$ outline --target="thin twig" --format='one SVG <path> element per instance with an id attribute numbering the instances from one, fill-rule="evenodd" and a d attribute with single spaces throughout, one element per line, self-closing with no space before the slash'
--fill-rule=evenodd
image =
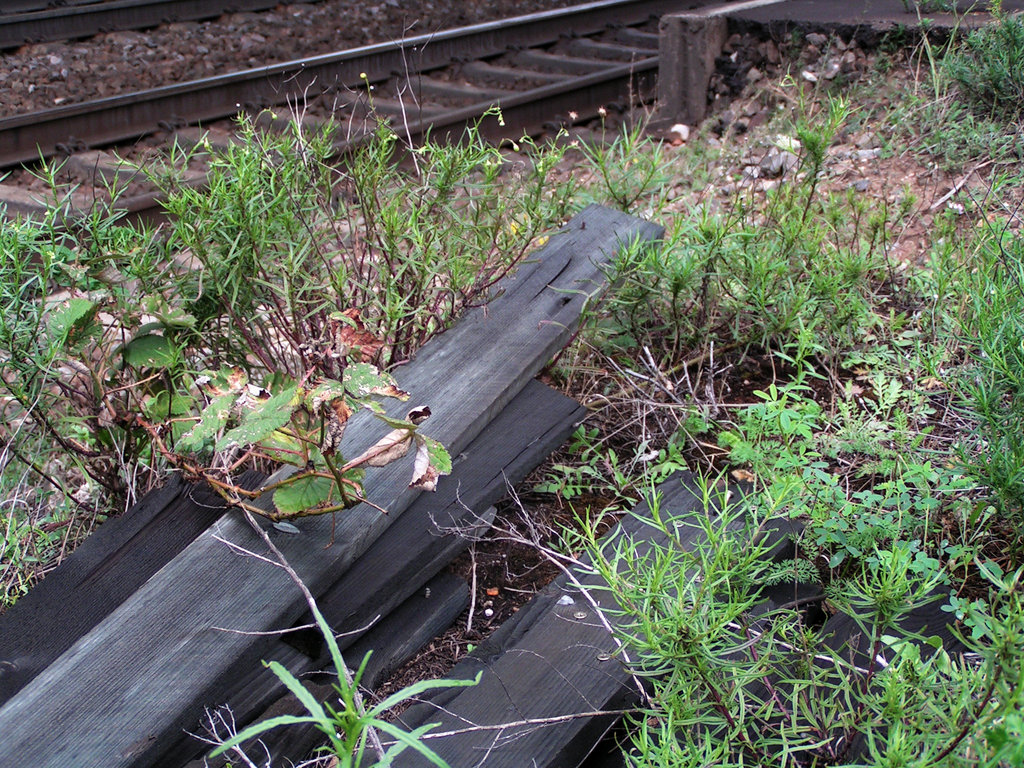
<path id="1" fill-rule="evenodd" d="M 475 611 L 477 584 L 477 575 L 475 541 L 470 544 L 469 552 L 471 560 L 471 574 L 470 597 L 470 602 L 466 628 L 467 635 L 472 631 L 472 624 Z"/>
<path id="2" fill-rule="evenodd" d="M 213 630 L 245 636 L 279 636 L 294 632 L 318 628 L 317 623 L 311 623 L 279 630 L 259 631 L 246 631 L 216 626 L 209 627 Z M 374 618 L 361 627 L 346 632 L 334 634 L 336 638 L 353 636 L 361 634 L 369 629 L 380 620 L 381 615 L 377 614 Z M 272 563 L 277 567 L 278 563 Z"/>
<path id="3" fill-rule="evenodd" d="M 247 510 L 243 509 L 242 513 L 250 527 L 257 533 L 277 560 L 276 565 L 284 570 L 301 591 L 310 610 L 315 614 L 317 610 L 315 598 L 297 573 L 290 565 L 284 555 L 276 546 L 268 534 L 256 521 L 252 514 Z M 352 692 L 354 706 L 359 717 L 364 719 L 366 711 L 361 693 L 355 684 L 347 664 L 343 663 L 337 673 L 343 677 L 345 683 Z M 383 760 L 385 752 L 378 733 L 372 726 L 367 726 L 367 735 L 371 748 L 376 754 L 379 760 Z M 255 553 L 249 552 L 249 554 L 267 562 L 272 561 Z M 233 549 L 237 551 L 243 548 L 225 541 Z"/>

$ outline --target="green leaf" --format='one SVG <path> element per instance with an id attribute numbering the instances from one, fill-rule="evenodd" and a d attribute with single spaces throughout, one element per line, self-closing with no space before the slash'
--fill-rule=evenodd
<path id="1" fill-rule="evenodd" d="M 288 670 L 277 661 L 270 661 L 269 663 L 265 662 L 266 666 L 273 672 L 306 709 L 313 718 L 325 727 L 330 728 L 332 722 L 315 696 Z"/>
<path id="2" fill-rule="evenodd" d="M 307 456 L 310 461 L 322 466 L 324 462 L 319 451 L 314 446 L 307 446 L 304 454 L 302 444 L 293 436 L 281 431 L 277 431 L 260 441 L 261 452 L 267 455 L 272 460 L 284 463 L 288 463 L 298 466 L 305 463 L 303 456 Z"/>
<path id="3" fill-rule="evenodd" d="M 166 337 L 153 334 L 147 334 L 135 338 L 127 344 L 122 353 L 125 363 L 136 368 L 168 368 L 174 363 L 178 356 L 179 349 Z"/>
<path id="4" fill-rule="evenodd" d="M 281 715 L 255 724 L 245 729 L 220 745 L 210 753 L 211 758 L 217 756 L 249 739 L 259 735 L 278 726 L 311 723 L 320 724 L 319 720 L 312 716 Z"/>
<path id="5" fill-rule="evenodd" d="M 187 395 L 175 394 L 172 398 L 167 390 L 161 390 L 157 393 L 145 399 L 142 408 L 144 415 L 151 421 L 155 422 L 170 418 L 180 417 L 192 412 L 193 398 Z"/>
<path id="6" fill-rule="evenodd" d="M 196 317 L 179 307 L 171 307 L 161 295 L 151 295 L 143 298 L 140 304 L 142 309 L 145 313 L 155 317 L 164 328 L 193 328 L 196 322 Z"/>
<path id="7" fill-rule="evenodd" d="M 386 721 L 375 719 L 370 725 L 380 730 L 394 738 L 396 743 L 389 748 L 385 756 L 388 763 L 406 749 L 410 748 L 417 752 L 431 764 L 438 768 L 450 768 L 449 764 L 422 741 L 422 736 L 426 734 L 429 730 L 437 725 L 436 723 L 429 723 L 411 732 L 407 732 Z"/>
<path id="8" fill-rule="evenodd" d="M 440 475 L 449 475 L 452 470 L 452 462 L 450 454 L 441 443 L 429 437 L 420 435 L 426 445 L 430 460 L 431 465 L 435 468 Z"/>
<path id="9" fill-rule="evenodd" d="M 224 367 L 217 371 L 207 370 L 200 373 L 195 380 L 195 384 L 206 392 L 209 396 L 214 397 L 230 393 L 237 395 L 243 390 L 248 382 L 248 376 L 244 370 L 238 367 Z"/>
<path id="10" fill-rule="evenodd" d="M 216 450 L 221 451 L 233 445 L 245 446 L 260 442 L 288 423 L 297 404 L 297 387 L 291 387 L 264 401 L 260 402 L 256 407 L 246 413 L 241 423 L 222 437 L 216 444 Z"/>
<path id="11" fill-rule="evenodd" d="M 288 515 L 298 514 L 310 509 L 324 504 L 329 501 L 335 489 L 335 484 L 333 480 L 319 476 L 307 475 L 276 489 L 273 495 L 273 500 L 278 512 Z"/>
<path id="12" fill-rule="evenodd" d="M 482 672 L 478 672 L 473 679 L 454 679 L 420 680 L 392 694 L 372 707 L 367 713 L 375 717 L 382 714 L 403 701 L 414 699 L 429 691 L 449 688 L 468 687 L 476 686 L 482 678 Z"/>
<path id="13" fill-rule="evenodd" d="M 305 393 L 304 401 L 308 407 L 313 408 L 322 403 L 328 403 L 339 397 L 344 397 L 347 391 L 344 384 L 333 379 L 324 379 L 312 389 Z"/>
<path id="14" fill-rule="evenodd" d="M 344 372 L 343 381 L 345 388 L 349 394 L 358 399 L 362 400 L 372 395 L 392 397 L 403 401 L 408 399 L 409 394 L 399 389 L 394 379 L 389 374 L 380 372 L 376 367 L 368 363 L 360 363 L 347 366 Z"/>
<path id="15" fill-rule="evenodd" d="M 50 336 L 61 344 L 73 344 L 82 336 L 84 331 L 92 324 L 100 305 L 98 302 L 83 298 L 70 298 L 63 302 L 52 312 L 47 323 Z"/>
<path id="16" fill-rule="evenodd" d="M 451 470 L 451 459 L 449 453 L 440 443 L 433 439 L 422 435 L 416 435 L 417 450 L 414 462 L 413 478 L 409 486 L 431 491 L 435 490 L 437 482 L 440 476 L 450 474 Z"/>
<path id="17" fill-rule="evenodd" d="M 233 393 L 227 393 L 212 399 L 200 415 L 200 419 L 193 427 L 177 444 L 178 449 L 187 452 L 198 452 L 202 449 L 206 441 L 214 437 L 226 424 L 231 413 L 232 406 L 238 397 Z"/>

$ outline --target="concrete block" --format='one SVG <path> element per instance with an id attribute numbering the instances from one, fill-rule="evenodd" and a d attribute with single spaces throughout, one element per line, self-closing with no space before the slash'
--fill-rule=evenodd
<path id="1" fill-rule="evenodd" d="M 720 5 L 695 11 L 669 14 L 662 17 L 659 27 L 659 41 L 658 112 L 654 122 L 665 126 L 680 123 L 694 126 L 707 116 L 707 92 L 716 57 L 720 54 L 728 35 L 728 15 L 778 4 L 786 0 L 748 0 Z"/>
<path id="2" fill-rule="evenodd" d="M 660 24 L 658 95 L 658 120 L 668 124 L 679 123 L 694 125 L 702 121 L 707 113 L 707 93 L 710 79 L 715 67 L 715 58 L 720 54 L 727 37 L 727 19 L 722 15 L 709 16 L 693 13 L 670 14 L 662 18 Z"/>

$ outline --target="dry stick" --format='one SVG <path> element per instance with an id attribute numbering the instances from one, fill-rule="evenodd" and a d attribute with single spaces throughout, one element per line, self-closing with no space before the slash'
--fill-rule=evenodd
<path id="1" fill-rule="evenodd" d="M 472 631 L 472 623 L 475 610 L 476 601 L 477 579 L 477 575 L 475 546 L 476 542 L 471 543 L 469 550 L 471 561 L 471 574 L 470 597 L 470 602 L 466 628 L 467 635 Z"/>
<path id="2" fill-rule="evenodd" d="M 585 567 L 580 561 L 561 555 L 547 547 L 542 546 L 539 541 L 530 541 L 510 530 L 501 532 L 509 537 L 515 542 L 532 546 L 544 557 L 563 573 L 571 584 L 577 588 L 586 601 L 590 604 L 603 628 L 607 631 L 618 649 L 627 668 L 633 664 L 623 642 L 619 638 L 599 605 L 589 589 L 578 580 L 572 570 L 563 560 L 567 561 L 573 565 Z M 637 674 L 630 673 L 631 678 L 639 694 L 642 701 L 653 707 L 651 700 Z M 522 511 L 523 507 L 514 488 L 508 486 L 510 497 Z"/>
<path id="3" fill-rule="evenodd" d="M 618 710 L 601 710 L 527 719 L 489 725 L 473 725 L 463 728 L 446 731 L 424 733 L 418 737 L 424 741 L 486 731 L 502 731 L 512 728 L 520 728 L 530 726 L 556 725 L 565 722 L 581 718 L 592 718 L 611 715 L 621 716 L 637 713 L 637 709 L 620 709 Z"/>
<path id="4" fill-rule="evenodd" d="M 933 211 L 939 207 L 952 197 L 959 192 L 972 176 L 978 171 L 994 163 L 994 160 L 991 159 L 978 163 L 960 179 L 954 183 L 951 189 L 945 194 L 931 205 L 928 210 Z"/>
<path id="5" fill-rule="evenodd" d="M 237 734 L 237 729 L 232 712 L 225 707 L 214 711 L 206 710 L 206 726 L 210 734 L 208 737 L 199 734 L 189 733 L 195 738 L 201 742 L 216 746 Z M 236 745 L 229 750 L 249 768 L 258 768 L 254 762 L 249 758 L 240 745 Z M 220 725 L 226 730 L 226 738 L 219 737 Z M 225 709 L 230 719 L 230 723 L 224 713 Z M 260 745 L 266 749 L 261 740 Z"/>
<path id="6" fill-rule="evenodd" d="M 309 608 L 315 615 L 317 611 L 316 601 L 312 594 L 301 578 L 289 564 L 283 554 L 275 545 L 265 530 L 257 524 L 252 514 L 247 510 L 243 510 L 243 515 L 250 526 L 260 537 L 277 560 L 276 564 L 283 569 L 298 587 L 302 593 Z M 352 692 L 354 705 L 359 716 L 364 717 L 366 712 L 362 696 L 358 688 L 354 683 L 351 673 L 345 662 L 337 672 L 343 677 L 345 683 Z M 385 752 L 379 736 L 375 728 L 367 725 L 367 734 L 372 749 L 380 760 L 384 759 Z"/>
<path id="7" fill-rule="evenodd" d="M 279 630 L 259 631 L 245 631 L 215 626 L 211 626 L 210 628 L 217 631 L 245 636 L 281 636 L 293 632 L 319 628 L 316 623 L 310 623 Z M 380 620 L 381 615 L 377 614 L 374 618 L 359 628 L 335 635 L 337 637 L 345 637 L 358 635 L 368 630 Z M 279 564 L 269 561 L 272 565 L 276 566 Z"/>

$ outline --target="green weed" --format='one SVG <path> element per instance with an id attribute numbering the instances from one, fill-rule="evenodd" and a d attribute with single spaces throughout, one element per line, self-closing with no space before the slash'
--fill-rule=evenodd
<path id="1" fill-rule="evenodd" d="M 902 637 L 897 626 L 910 612 L 933 601 L 942 575 L 903 542 L 875 546 L 859 567 L 828 593 L 832 602 L 856 621 L 869 649 L 860 665 L 842 649 L 833 647 L 795 607 L 773 608 L 767 615 L 756 611 L 765 577 L 766 542 L 758 536 L 775 510 L 727 500 L 707 482 L 696 489 L 705 507 L 679 517 L 660 507 L 657 493 L 647 495 L 651 526 L 662 543 L 640 545 L 628 537 L 620 538 L 609 552 L 592 539 L 588 550 L 616 602 L 624 650 L 652 693 L 649 706 L 634 719 L 627 763 L 634 768 L 761 765 L 975 765 L 979 754 L 993 767 L 1012 750 L 1010 734 L 1019 724 L 1014 715 L 1020 702 L 1019 666 L 1011 657 L 1022 650 L 1024 619 L 1017 574 L 1005 575 L 991 563 L 981 564 L 1000 597 L 991 609 L 980 602 L 952 604 L 972 630 L 968 641 L 979 660 L 968 660 Z M 865 761 L 849 762 L 850 745 L 860 743 L 867 754 Z"/>
<path id="2" fill-rule="evenodd" d="M 413 150 L 401 148 L 393 131 L 381 126 L 371 141 L 342 160 L 334 157 L 331 126 L 307 136 L 298 126 L 280 134 L 264 133 L 243 119 L 238 141 L 220 153 L 200 143 L 210 173 L 205 189 L 189 184 L 179 170 L 190 157 L 176 149 L 154 179 L 166 191 L 171 224 L 160 230 L 128 225 L 117 209 L 117 189 L 111 189 L 112 203 L 70 216 L 61 198 L 39 219 L 0 224 L 0 378 L 7 422 L 25 427 L 2 434 L 4 474 L 28 471 L 66 497 L 65 479 L 50 484 L 46 463 L 56 452 L 70 457 L 61 463 L 97 488 L 96 502 L 107 508 L 128 504 L 169 469 L 209 482 L 232 502 L 256 510 L 232 478 L 244 467 L 291 463 L 299 470 L 273 487 L 277 518 L 333 511 L 359 501 L 363 470 L 415 450 L 421 487 L 430 488 L 450 465 L 445 449 L 418 430 L 429 410 L 414 409 L 406 419 L 382 419 L 391 432 L 367 453 L 343 457 L 338 449 L 349 415 L 364 406 L 380 411 L 375 397 L 405 397 L 382 368 L 404 362 L 430 335 L 446 328 L 465 307 L 486 302 L 499 280 L 568 213 L 571 185 L 550 183 L 563 150 L 523 141 L 521 160 L 513 166 L 471 126 L 461 144 L 430 141 Z M 44 165 L 42 173 L 57 195 L 60 168 Z M 411 172 L 398 163 L 410 151 L 417 159 Z"/>
<path id="3" fill-rule="evenodd" d="M 1024 20 L 1018 15 L 997 12 L 996 21 L 967 34 L 962 44 L 955 47 L 942 63 L 949 77 L 958 85 L 961 96 L 978 107 L 990 117 L 1016 122 L 1024 113 Z"/>
<path id="4" fill-rule="evenodd" d="M 311 609 L 317 626 L 325 640 L 339 680 L 334 685 L 338 705 L 327 702 L 322 703 L 291 672 L 274 660 L 265 664 L 301 703 L 309 714 L 303 715 L 280 715 L 252 725 L 226 740 L 211 753 L 211 758 L 223 754 L 271 729 L 288 725 L 311 724 L 322 732 L 329 745 L 321 750 L 336 757 L 339 768 L 354 768 L 389 765 L 394 758 L 407 749 L 416 751 L 427 764 L 443 768 L 449 767 L 421 738 L 436 726 L 429 723 L 411 732 L 404 731 L 384 717 L 390 709 L 432 690 L 471 686 L 479 682 L 479 674 L 475 680 L 433 681 L 419 681 L 394 693 L 367 709 L 363 707 L 358 688 L 370 654 L 365 657 L 352 677 L 340 671 L 347 669 L 334 634 L 316 605 L 311 603 Z M 370 732 L 383 734 L 391 740 L 391 745 L 378 754 L 370 747 Z"/>

